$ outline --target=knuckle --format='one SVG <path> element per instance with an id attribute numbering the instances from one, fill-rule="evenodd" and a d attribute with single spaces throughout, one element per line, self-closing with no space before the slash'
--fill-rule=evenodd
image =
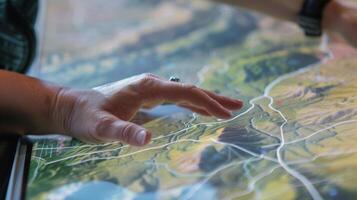
<path id="1" fill-rule="evenodd" d="M 146 77 L 157 78 L 157 76 L 151 73 L 145 73 L 142 75 Z"/>
<path id="2" fill-rule="evenodd" d="M 183 84 L 183 88 L 186 90 L 191 91 L 195 91 L 199 88 L 198 87 L 192 84 Z"/>
<path id="3" fill-rule="evenodd" d="M 112 124 L 115 120 L 109 117 L 100 117 L 96 122 L 95 126 L 94 127 L 94 131 L 95 135 L 99 137 L 100 138 L 105 137 L 107 133 L 108 129 Z"/>
<path id="4" fill-rule="evenodd" d="M 130 140 L 130 138 L 134 129 L 134 126 L 130 124 L 125 124 L 123 127 L 123 128 L 120 134 L 121 136 L 120 140 L 121 139 L 124 142 L 129 142 Z"/>
<path id="5" fill-rule="evenodd" d="M 143 75 L 142 73 L 141 80 L 144 81 L 153 81 L 157 80 L 157 78 L 154 74 L 148 73 L 144 73 Z"/>
<path id="6" fill-rule="evenodd" d="M 140 97 L 147 98 L 153 98 L 154 95 L 155 97 L 155 92 L 159 85 L 158 82 L 159 79 L 152 74 L 143 74 L 140 78 L 138 82 L 135 86 L 134 89 L 140 96 Z"/>
<path id="7" fill-rule="evenodd" d="M 139 81 L 139 85 L 142 86 L 149 86 L 153 84 L 156 80 L 156 78 L 149 74 L 143 74 Z"/>

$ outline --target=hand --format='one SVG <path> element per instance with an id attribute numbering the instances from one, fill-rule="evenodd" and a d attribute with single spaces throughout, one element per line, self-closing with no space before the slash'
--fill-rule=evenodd
<path id="1" fill-rule="evenodd" d="M 333 38 L 342 38 L 346 42 L 350 44 L 355 47 L 357 47 L 357 39 L 356 35 L 357 31 L 357 2 L 354 2 L 342 0 L 332 0 L 326 7 L 324 12 L 323 21 L 323 27 L 328 34 Z"/>
<path id="2" fill-rule="evenodd" d="M 165 81 L 154 75 L 148 74 L 144 74 L 113 83 L 98 87 L 93 90 L 83 91 L 76 91 L 68 89 L 63 89 L 59 91 L 51 110 L 53 120 L 58 124 L 59 130 L 86 142 L 100 142 L 121 141 L 133 145 L 139 146 L 147 144 L 150 140 L 151 136 L 150 132 L 142 127 L 129 121 L 141 107 L 152 107 L 165 102 L 170 102 L 175 103 L 179 106 L 186 108 L 203 115 L 214 116 L 221 118 L 230 118 L 231 114 L 230 110 L 236 110 L 242 107 L 241 101 L 221 96 L 205 90 L 187 84 Z"/>

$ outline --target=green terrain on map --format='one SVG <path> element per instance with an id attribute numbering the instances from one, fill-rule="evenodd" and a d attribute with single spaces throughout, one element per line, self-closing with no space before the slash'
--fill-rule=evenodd
<path id="1" fill-rule="evenodd" d="M 221 120 L 199 116 L 195 114 L 179 113 L 153 120 L 143 125 L 154 133 L 152 143 L 140 149 L 119 143 L 97 144 L 85 144 L 74 139 L 62 138 L 36 140 L 33 149 L 25 199 L 240 199 L 353 199 L 357 192 L 357 151 L 356 147 L 357 137 L 357 85 L 356 54 L 347 51 L 342 58 L 328 51 L 319 49 L 319 41 L 306 39 L 296 27 L 245 11 L 201 1 L 139 1 L 127 0 L 114 3 L 121 11 L 132 14 L 120 19 L 126 34 L 118 32 L 106 41 L 99 41 L 98 49 L 83 52 L 70 49 L 49 50 L 45 61 L 46 65 L 41 76 L 47 79 L 79 87 L 91 87 L 143 72 L 151 72 L 166 77 L 176 75 L 184 80 L 219 93 L 243 99 L 246 105 L 229 120 Z M 48 6 L 56 7 L 55 1 Z"/>

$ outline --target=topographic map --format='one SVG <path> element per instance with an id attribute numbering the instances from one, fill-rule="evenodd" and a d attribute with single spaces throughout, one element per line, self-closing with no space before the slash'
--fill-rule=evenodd
<path id="1" fill-rule="evenodd" d="M 48 1 L 48 22 L 42 67 L 36 76 L 73 87 L 87 88 L 144 72 L 151 72 L 167 78 L 174 74 L 183 80 L 225 95 L 243 99 L 246 105 L 230 121 L 204 117 L 188 112 L 177 112 L 148 120 L 143 125 L 154 133 L 152 142 L 143 148 L 132 147 L 118 142 L 103 144 L 85 144 L 76 140 L 58 136 L 52 138 L 35 140 L 32 153 L 26 195 L 26 199 L 38 200 L 45 199 L 196 199 L 316 199 L 355 199 L 357 192 L 357 78 L 357 51 L 341 44 L 323 48 L 319 46 L 320 41 L 305 38 L 297 27 L 246 11 L 203 1 L 188 1 L 132 0 L 110 1 L 89 0 L 85 1 Z"/>

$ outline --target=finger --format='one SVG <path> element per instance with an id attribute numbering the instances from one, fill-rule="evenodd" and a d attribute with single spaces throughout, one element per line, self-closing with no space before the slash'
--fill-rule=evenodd
<path id="1" fill-rule="evenodd" d="M 144 128 L 136 124 L 127 121 L 123 121 L 108 113 L 107 115 L 103 116 L 103 115 L 99 117 L 94 125 L 94 134 L 95 138 L 99 139 L 99 140 L 107 142 L 112 141 L 119 141 L 133 145 L 138 146 L 142 146 L 146 144 L 150 141 L 151 137 L 151 133 Z"/>
<path id="2" fill-rule="evenodd" d="M 179 103 L 185 102 L 207 110 L 211 114 L 217 117 L 224 118 L 231 118 L 231 112 L 223 106 L 200 89 L 192 85 L 188 85 L 180 83 L 170 82 L 166 81 L 162 81 L 159 85 L 157 90 L 154 91 L 154 97 L 160 98 L 170 102 Z"/>
<path id="3" fill-rule="evenodd" d="M 142 106 L 141 107 L 145 109 L 151 109 L 155 107 L 164 103 L 164 101 L 160 100 L 157 100 L 153 101 L 143 102 Z"/>
<path id="4" fill-rule="evenodd" d="M 178 104 L 178 106 L 189 109 L 190 110 L 201 115 L 206 116 L 213 116 L 209 113 L 204 109 L 194 106 L 185 104 Z"/>
<path id="5" fill-rule="evenodd" d="M 218 102 L 223 106 L 228 109 L 233 110 L 237 110 L 242 108 L 243 106 L 243 102 L 240 100 L 235 99 L 219 95 L 210 91 L 202 89 L 207 95 L 214 99 Z"/>

